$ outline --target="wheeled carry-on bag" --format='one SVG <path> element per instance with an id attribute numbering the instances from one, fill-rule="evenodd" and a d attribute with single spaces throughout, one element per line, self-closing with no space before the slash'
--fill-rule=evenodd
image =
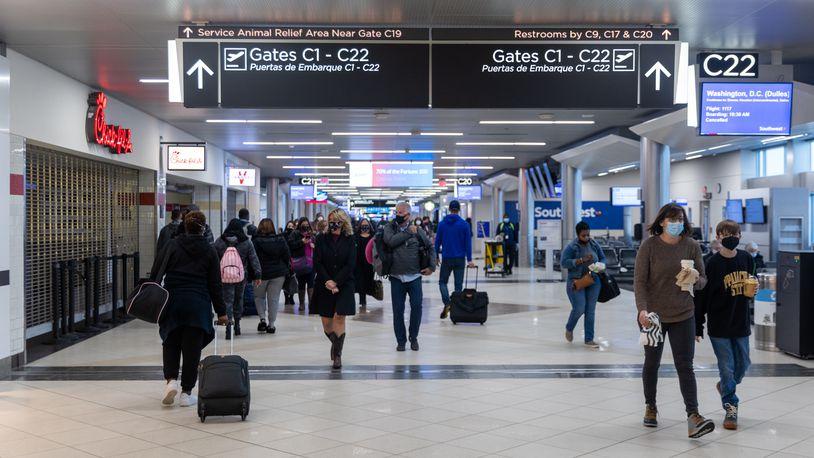
<path id="1" fill-rule="evenodd" d="M 450 318 L 453 324 L 464 323 L 479 323 L 482 325 L 487 321 L 489 300 L 487 292 L 481 292 L 477 291 L 478 281 L 478 267 L 467 267 L 465 277 L 465 286 L 462 292 L 455 292 L 451 295 L 450 302 Z M 475 289 L 468 289 L 468 273 L 470 269 L 474 269 L 476 274 Z"/>
<path id="2" fill-rule="evenodd" d="M 199 369 L 198 413 L 201 422 L 205 422 L 207 416 L 228 416 L 237 415 L 244 421 L 249 413 L 250 403 L 250 383 L 248 362 L 240 356 L 234 354 L 234 338 L 230 344 L 230 355 L 218 355 L 217 324 L 215 330 L 215 354 L 205 358 L 201 361 Z"/>

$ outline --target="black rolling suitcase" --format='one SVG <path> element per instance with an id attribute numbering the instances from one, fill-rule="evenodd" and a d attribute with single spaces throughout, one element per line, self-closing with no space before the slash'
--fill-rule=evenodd
<path id="1" fill-rule="evenodd" d="M 230 341 L 230 355 L 218 355 L 217 336 L 217 326 L 215 326 L 215 355 L 208 356 L 201 361 L 199 368 L 198 413 L 201 422 L 205 422 L 207 416 L 228 416 L 237 415 L 244 421 L 249 413 L 250 403 L 250 387 L 248 362 L 240 356 L 234 354 L 234 340 Z"/>
<path id="2" fill-rule="evenodd" d="M 465 277 L 465 286 L 462 292 L 455 292 L 451 295 L 450 302 L 450 318 L 453 324 L 464 323 L 479 323 L 482 325 L 487 321 L 489 300 L 487 292 L 481 292 L 477 291 L 479 271 L 477 267 L 467 267 Z M 468 273 L 469 269 L 474 269 L 476 273 L 475 289 L 468 289 Z"/>

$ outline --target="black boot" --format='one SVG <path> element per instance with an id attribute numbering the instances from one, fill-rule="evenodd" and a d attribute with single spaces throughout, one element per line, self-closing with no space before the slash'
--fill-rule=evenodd
<path id="1" fill-rule="evenodd" d="M 257 331 L 261 333 L 266 332 L 268 327 L 266 322 L 265 320 L 261 320 L 259 324 L 258 323 Z"/>
<path id="2" fill-rule="evenodd" d="M 335 352 L 334 350 L 335 356 L 333 362 L 333 369 L 341 369 L 342 365 L 341 358 L 345 338 L 346 334 L 344 333 L 340 336 L 336 337 L 335 345 Z"/>
<path id="3" fill-rule="evenodd" d="M 235 320 L 234 329 L 234 334 L 235 336 L 239 336 L 241 335 L 240 320 L 241 319 L 237 319 Z"/>
<path id="4" fill-rule="evenodd" d="M 330 352 L 331 360 L 334 361 L 336 356 L 335 357 L 336 342 L 337 338 L 336 334 L 332 332 L 328 333 L 326 332 L 325 334 L 327 338 L 331 341 L 331 348 Z"/>
<path id="5" fill-rule="evenodd" d="M 228 324 L 227 322 L 226 328 L 225 339 L 227 340 L 231 340 L 232 338 L 232 324 L 230 321 Z"/>

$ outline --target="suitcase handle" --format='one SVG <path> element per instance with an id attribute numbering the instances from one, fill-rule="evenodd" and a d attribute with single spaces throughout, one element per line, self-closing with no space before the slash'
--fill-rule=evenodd
<path id="1" fill-rule="evenodd" d="M 465 284 L 464 288 L 468 290 L 468 273 L 470 269 L 474 269 L 476 274 L 475 283 L 475 289 L 476 291 L 478 287 L 479 273 L 479 268 L 476 266 L 466 266 L 465 271 Z"/>
<path id="2" fill-rule="evenodd" d="M 214 338 L 214 355 L 218 355 L 219 354 L 218 349 L 218 327 L 219 325 L 216 319 L 214 322 L 214 331 L 215 329 Z M 234 335 L 233 337 L 230 341 L 230 355 L 234 355 Z"/>

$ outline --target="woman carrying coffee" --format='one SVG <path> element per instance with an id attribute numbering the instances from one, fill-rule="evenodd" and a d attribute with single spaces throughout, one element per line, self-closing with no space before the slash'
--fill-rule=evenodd
<path id="1" fill-rule="evenodd" d="M 566 285 L 566 290 L 572 309 L 566 325 L 565 337 L 568 342 L 573 342 L 573 332 L 580 318 L 584 315 L 584 344 L 590 348 L 596 348 L 600 346 L 594 342 L 594 329 L 596 305 L 601 287 L 599 276 L 588 268 L 596 262 L 605 263 L 605 256 L 598 243 L 590 238 L 590 226 L 582 220 L 575 227 L 577 238 L 566 247 L 561 256 L 561 267 L 568 270 Z"/>
<path id="2" fill-rule="evenodd" d="M 658 426 L 656 398 L 658 373 L 664 346 L 664 335 L 669 338 L 675 366 L 678 373 L 679 383 L 687 414 L 688 437 L 697 438 L 714 431 L 714 423 L 700 415 L 698 407 L 697 388 L 693 365 L 695 343 L 694 290 L 702 290 L 707 281 L 700 246 L 691 236 L 691 225 L 683 207 L 672 203 L 662 207 L 649 228 L 651 237 L 643 241 L 636 256 L 634 286 L 639 326 L 646 331 L 656 325 L 656 314 L 661 328 L 660 341 L 653 345 L 644 345 L 645 357 L 642 375 L 646 406 L 643 424 L 648 427 Z"/>

